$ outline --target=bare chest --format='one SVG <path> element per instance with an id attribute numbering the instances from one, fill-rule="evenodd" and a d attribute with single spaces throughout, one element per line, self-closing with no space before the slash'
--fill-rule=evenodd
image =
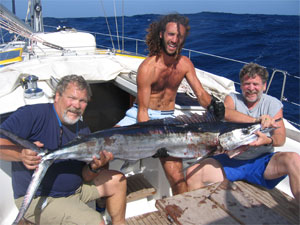
<path id="1" fill-rule="evenodd" d="M 177 90 L 181 82 L 185 75 L 183 71 L 179 69 L 173 68 L 159 68 L 155 70 L 154 81 L 152 84 L 152 92 L 160 92 L 167 89 L 176 90 Z"/>

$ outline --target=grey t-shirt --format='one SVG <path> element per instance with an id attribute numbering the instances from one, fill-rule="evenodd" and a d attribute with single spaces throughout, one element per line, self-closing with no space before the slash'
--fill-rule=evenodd
<path id="1" fill-rule="evenodd" d="M 233 99 L 235 107 L 236 110 L 240 112 L 256 118 L 257 118 L 263 115 L 269 115 L 273 118 L 283 106 L 281 102 L 277 99 L 271 96 L 264 94 L 262 94 L 261 98 L 258 103 L 254 108 L 250 110 L 246 105 L 244 102 L 244 99 L 242 94 L 241 94 L 232 93 L 228 95 Z M 255 158 L 265 153 L 272 152 L 275 150 L 272 146 L 260 146 L 258 147 L 251 147 L 246 151 L 235 157 L 235 159 L 244 160 Z"/>

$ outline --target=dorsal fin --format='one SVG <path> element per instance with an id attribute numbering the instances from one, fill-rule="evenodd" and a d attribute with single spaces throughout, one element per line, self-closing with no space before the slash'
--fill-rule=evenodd
<path id="1" fill-rule="evenodd" d="M 206 112 L 201 115 L 196 113 L 192 113 L 187 115 L 180 115 L 174 118 L 184 124 L 192 124 L 196 123 L 211 122 L 215 122 L 217 121 L 215 117 L 211 113 L 207 112 Z"/>
<path id="2" fill-rule="evenodd" d="M 179 125 L 192 124 L 208 122 L 215 122 L 217 121 L 214 116 L 211 113 L 207 112 L 206 112 L 201 115 L 196 113 L 187 114 L 176 116 L 175 118 L 169 117 L 163 119 L 151 120 L 144 122 L 137 123 L 131 126 L 150 126 L 173 125 Z"/>

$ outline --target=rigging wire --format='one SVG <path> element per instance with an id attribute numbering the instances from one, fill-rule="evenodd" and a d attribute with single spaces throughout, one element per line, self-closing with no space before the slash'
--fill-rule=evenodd
<path id="1" fill-rule="evenodd" d="M 19 35 L 23 37 L 27 38 L 32 41 L 39 42 L 44 45 L 48 47 L 53 48 L 59 50 L 63 50 L 65 49 L 60 46 L 58 46 L 54 44 L 50 43 L 39 37 L 35 35 L 34 34 L 33 32 L 14 21 L 7 16 L 6 16 L 2 10 L 0 10 L 0 28 L 4 29 L 8 31 Z"/>
<path id="2" fill-rule="evenodd" d="M 113 3 L 114 7 L 114 13 L 115 19 L 116 31 L 117 37 L 118 49 L 120 50 L 119 36 L 118 29 L 117 17 L 116 8 L 115 0 L 113 1 L 114 5 Z"/>
<path id="3" fill-rule="evenodd" d="M 4 37 L 2 29 L 0 29 L 1 35 L 0 33 L 2 43 L 4 43 Z"/>
<path id="4" fill-rule="evenodd" d="M 12 20 L 8 17 L 1 11 L 0 12 L 0 27 L 11 32 L 15 33 L 28 38 L 32 35 L 32 32 L 30 30 L 26 29 Z"/>
<path id="5" fill-rule="evenodd" d="M 30 12 L 31 4 L 32 4 L 31 0 L 29 0 L 28 3 L 27 11 L 25 21 L 26 24 L 29 24 L 28 19 L 29 15 L 30 17 Z"/>
<path id="6" fill-rule="evenodd" d="M 109 25 L 107 17 L 103 3 L 103 0 L 100 0 L 102 8 L 106 22 L 108 30 L 112 45 L 113 49 L 115 49 L 114 44 L 112 37 L 111 31 Z"/>
<path id="7" fill-rule="evenodd" d="M 124 31 L 124 0 L 122 0 L 122 50 L 124 53 L 124 34 L 125 36 Z"/>

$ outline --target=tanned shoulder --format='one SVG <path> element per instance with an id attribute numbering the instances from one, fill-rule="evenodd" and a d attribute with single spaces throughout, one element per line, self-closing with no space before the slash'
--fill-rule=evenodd
<path id="1" fill-rule="evenodd" d="M 179 64 L 180 68 L 184 70 L 185 72 L 186 73 L 190 71 L 195 70 L 195 68 L 192 62 L 189 58 L 185 56 L 181 56 L 179 60 Z"/>
<path id="2" fill-rule="evenodd" d="M 153 72 L 152 70 L 154 66 L 153 66 L 155 62 L 155 58 L 153 57 L 148 57 L 141 63 L 138 69 L 137 80 L 138 85 L 145 85 L 143 84 L 144 82 L 148 83 L 152 81 L 152 76 L 149 75 Z"/>
<path id="3" fill-rule="evenodd" d="M 186 56 L 181 56 L 180 59 L 181 62 L 184 63 L 188 64 L 193 65 L 192 61 Z"/>

